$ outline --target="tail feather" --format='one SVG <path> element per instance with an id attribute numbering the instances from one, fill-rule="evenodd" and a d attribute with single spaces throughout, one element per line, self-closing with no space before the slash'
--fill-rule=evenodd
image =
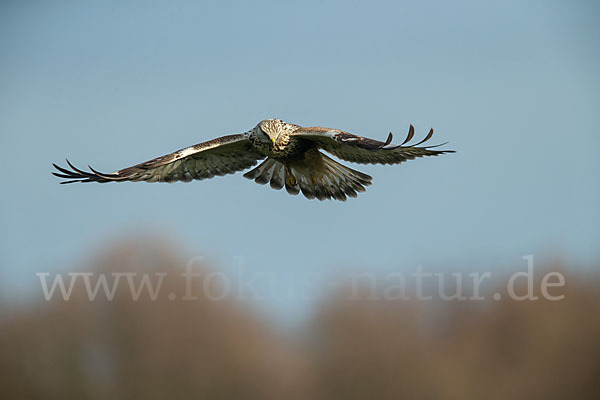
<path id="1" fill-rule="evenodd" d="M 273 175 L 273 173 L 277 163 L 275 160 L 271 159 L 266 159 L 268 160 L 264 163 L 264 167 L 260 170 L 260 173 L 256 176 L 255 181 L 260 184 L 264 184 L 269 183 Z"/>
<path id="2" fill-rule="evenodd" d="M 274 168 L 270 182 L 270 186 L 274 189 L 279 190 L 283 188 L 285 183 L 285 168 L 283 164 L 281 163 L 276 163 L 276 167 Z"/>
<path id="3" fill-rule="evenodd" d="M 301 178 L 302 176 L 298 174 L 294 174 L 288 167 L 285 167 L 285 186 L 286 190 L 289 194 L 296 195 L 300 192 L 300 186 L 296 177 L 297 176 Z M 306 197 L 309 198 L 311 197 Z"/>
<path id="4" fill-rule="evenodd" d="M 352 169 L 341 164 L 316 150 L 312 152 L 307 152 L 303 160 L 295 160 L 285 164 L 275 159 L 269 158 L 255 168 L 244 175 L 244 177 L 255 180 L 258 184 L 265 184 L 269 182 L 272 188 L 279 190 L 285 187 L 288 193 L 295 195 L 301 192 L 308 199 L 316 198 L 320 200 L 333 199 L 344 201 L 349 197 L 357 197 L 358 192 L 365 192 L 365 186 L 370 185 L 372 178 L 368 175 Z"/>
<path id="5" fill-rule="evenodd" d="M 305 197 L 309 199 L 314 199 L 315 197 L 319 198 L 319 194 L 317 188 L 316 189 L 310 181 L 309 183 L 309 177 L 305 175 L 298 175 L 298 178 L 300 189 Z"/>

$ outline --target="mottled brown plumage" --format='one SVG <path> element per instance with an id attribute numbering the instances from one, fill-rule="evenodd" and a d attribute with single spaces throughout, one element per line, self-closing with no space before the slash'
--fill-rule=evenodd
<path id="1" fill-rule="evenodd" d="M 256 165 L 258 160 L 267 159 L 243 176 L 261 184 L 269 183 L 273 189 L 285 189 L 292 194 L 297 194 L 301 191 L 307 198 L 346 200 L 347 196 L 354 197 L 372 183 L 370 176 L 342 165 L 318 151 L 324 150 L 343 160 L 360 163 L 396 164 L 415 158 L 453 152 L 452 150 L 433 150 L 434 146 L 418 147 L 432 137 L 433 128 L 420 143 L 404 146 L 414 137 L 414 129 L 411 124 L 406 140 L 400 145 L 393 146 L 391 131 L 385 142 L 363 137 L 339 130 L 320 127 L 303 127 L 268 118 L 246 133 L 226 136 L 202 143 L 111 173 L 98 172 L 89 166 L 89 172 L 78 169 L 67 160 L 69 169 L 53 164 L 58 171 L 52 174 L 66 180 L 60 183 L 87 182 L 110 182 L 131 181 L 166 182 L 200 180 L 218 175 L 231 174 Z"/>

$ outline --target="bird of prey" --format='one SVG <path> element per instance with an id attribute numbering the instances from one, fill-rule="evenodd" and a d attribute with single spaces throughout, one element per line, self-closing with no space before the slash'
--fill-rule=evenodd
<path id="1" fill-rule="evenodd" d="M 243 176 L 261 184 L 270 183 L 271 187 L 278 190 L 285 186 L 288 193 L 296 195 L 300 192 L 308 199 L 333 199 L 345 201 L 347 197 L 356 197 L 358 192 L 365 192 L 365 187 L 371 184 L 372 177 L 336 162 L 318 150 L 324 150 L 340 159 L 356 163 L 389 164 L 398 164 L 407 160 L 425 156 L 434 156 L 455 151 L 432 149 L 439 146 L 420 146 L 433 136 L 433 128 L 420 143 L 408 145 L 414 135 L 414 128 L 411 124 L 407 137 L 401 145 L 392 145 L 392 132 L 384 142 L 356 135 L 341 130 L 321 127 L 303 127 L 276 119 L 267 119 L 260 122 L 252 129 L 244 133 L 225 136 L 202 143 L 111 173 L 101 173 L 89 166 L 89 172 L 77 168 L 67 160 L 70 170 L 53 164 L 58 171 L 52 174 L 66 180 L 60 183 L 87 182 L 117 182 L 130 181 L 167 182 L 200 180 L 218 175 L 231 174 L 255 166 L 259 160 L 266 160 Z"/>

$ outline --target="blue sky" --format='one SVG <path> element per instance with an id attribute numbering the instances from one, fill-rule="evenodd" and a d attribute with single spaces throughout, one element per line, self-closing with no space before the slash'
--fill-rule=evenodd
<path id="1" fill-rule="evenodd" d="M 204 254 L 226 270 L 240 254 L 250 270 L 277 272 L 331 271 L 348 265 L 369 270 L 469 265 L 472 270 L 519 263 L 523 254 L 559 254 L 574 265 L 590 263 L 599 257 L 600 222 L 597 148 L 600 143 L 599 8 L 596 2 L 480 2 L 190 2 L 13 2 L 0 5 L 0 172 L 2 180 L 0 247 L 0 291 L 20 291 L 37 284 L 36 271 L 64 272 L 110 241 L 139 232 L 165 234 L 189 255 Z M 237 175 L 189 184 L 58 185 L 49 163 L 68 159 L 109 172 L 213 137 L 245 131 L 269 116 L 304 125 L 330 126 L 382 140 L 391 129 L 401 141 L 413 122 L 418 136 L 435 127 L 434 143 L 448 141 L 457 154 L 408 162 L 400 166 L 355 166 L 374 177 L 374 186 L 347 203 L 310 201 L 258 185 Z"/>

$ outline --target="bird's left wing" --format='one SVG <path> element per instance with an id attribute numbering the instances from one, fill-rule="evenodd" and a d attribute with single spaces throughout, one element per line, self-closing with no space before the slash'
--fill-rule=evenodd
<path id="1" fill-rule="evenodd" d="M 56 176 L 67 180 L 60 183 L 86 182 L 112 182 L 131 181 L 166 182 L 198 180 L 234 173 L 252 166 L 265 157 L 253 148 L 245 135 L 241 134 L 225 136 L 189 147 L 180 150 L 112 173 L 101 173 L 89 167 L 90 172 L 78 169 L 67 160 L 70 170 L 53 164 L 59 172 L 52 172 Z"/>
<path id="2" fill-rule="evenodd" d="M 411 124 L 408 135 L 402 145 L 391 145 L 392 133 L 390 132 L 386 141 L 384 142 L 352 134 L 344 131 L 320 127 L 303 127 L 296 130 L 292 135 L 313 142 L 326 151 L 344 160 L 359 163 L 388 164 L 395 164 L 412 159 L 425 156 L 436 156 L 440 154 L 455 152 L 451 150 L 432 150 L 436 146 L 419 146 L 431 138 L 433 134 L 433 128 L 422 141 L 413 145 L 405 145 L 414 137 L 414 128 Z"/>

